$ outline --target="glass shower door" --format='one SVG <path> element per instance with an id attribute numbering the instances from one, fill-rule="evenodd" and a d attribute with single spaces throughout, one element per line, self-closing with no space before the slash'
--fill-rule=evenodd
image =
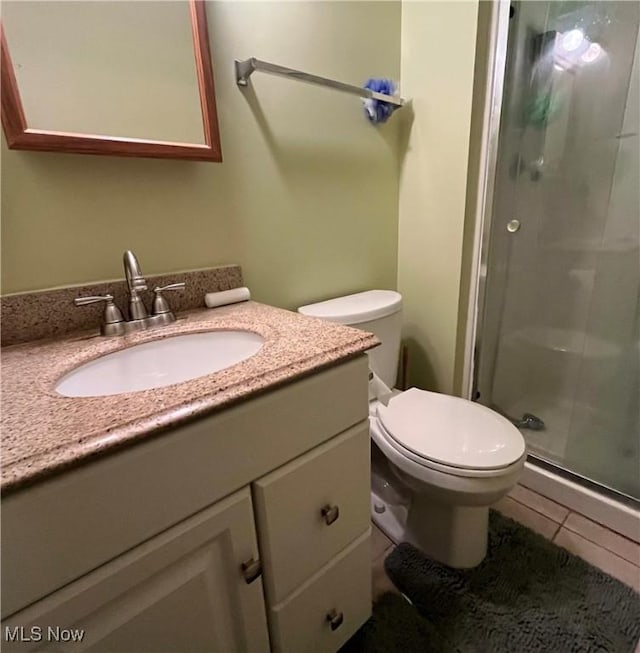
<path id="1" fill-rule="evenodd" d="M 479 342 L 478 382 L 479 400 L 511 418 L 522 430 L 531 454 L 629 497 L 640 499 L 640 273 L 639 122 L 640 76 L 638 37 L 640 6 L 634 2 L 524 2 L 515 3 L 511 20 L 494 202 L 487 262 L 486 290 Z"/>

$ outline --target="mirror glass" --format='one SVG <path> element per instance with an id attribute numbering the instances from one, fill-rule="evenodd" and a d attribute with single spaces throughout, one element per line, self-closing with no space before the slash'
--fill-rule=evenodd
<path id="1" fill-rule="evenodd" d="M 84 1 L 9 1 L 2 2 L 2 21 L 28 129 L 184 143 L 204 144 L 205 138 L 195 58 L 192 24 L 188 1 L 148 1 L 120 2 L 98 0 Z"/>

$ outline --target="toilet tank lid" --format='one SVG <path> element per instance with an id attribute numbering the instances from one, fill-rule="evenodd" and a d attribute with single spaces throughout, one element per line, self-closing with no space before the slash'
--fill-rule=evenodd
<path id="1" fill-rule="evenodd" d="M 353 325 L 385 317 L 400 311 L 402 307 L 402 297 L 398 292 L 389 290 L 370 290 L 300 307 L 298 311 L 302 314 L 348 325 Z"/>

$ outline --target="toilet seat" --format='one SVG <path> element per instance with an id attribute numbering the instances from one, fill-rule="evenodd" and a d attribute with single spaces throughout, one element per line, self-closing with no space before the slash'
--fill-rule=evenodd
<path id="1" fill-rule="evenodd" d="M 471 477 L 502 476 L 520 467 L 526 451 L 524 439 L 516 427 L 505 418 L 484 406 L 459 398 L 412 388 L 393 397 L 387 406 L 378 404 L 375 419 L 379 434 L 399 453 L 422 466 L 453 475 Z"/>

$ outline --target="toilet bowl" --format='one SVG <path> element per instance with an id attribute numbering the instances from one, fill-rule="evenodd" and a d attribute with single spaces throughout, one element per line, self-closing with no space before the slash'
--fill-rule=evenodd
<path id="1" fill-rule="evenodd" d="M 465 568 L 479 564 L 486 555 L 489 506 L 505 495 L 516 483 L 526 460 L 524 440 L 518 430 L 506 419 L 485 407 L 459 398 L 412 388 L 393 397 L 387 407 L 379 403 L 370 419 L 371 438 L 388 460 L 395 475 L 413 493 L 404 527 L 403 539 L 412 543 L 432 557 L 452 567 Z"/>
<path id="2" fill-rule="evenodd" d="M 382 393 L 378 402 L 379 387 L 395 382 L 400 338 L 401 295 L 393 291 L 369 291 L 301 307 L 301 313 L 365 329 L 376 334 L 383 345 L 370 353 L 370 364 L 376 383 L 370 385 L 370 428 L 372 440 L 388 462 L 384 469 L 373 472 L 385 476 L 381 484 L 400 486 L 389 495 L 409 498 L 395 506 L 374 492 L 372 496 L 372 518 L 395 541 L 408 541 L 436 560 L 453 567 L 464 568 L 476 566 L 485 558 L 487 547 L 489 506 L 499 500 L 516 484 L 526 459 L 525 442 L 517 428 L 504 417 L 484 406 L 461 398 L 414 388 L 402 392 Z"/>

